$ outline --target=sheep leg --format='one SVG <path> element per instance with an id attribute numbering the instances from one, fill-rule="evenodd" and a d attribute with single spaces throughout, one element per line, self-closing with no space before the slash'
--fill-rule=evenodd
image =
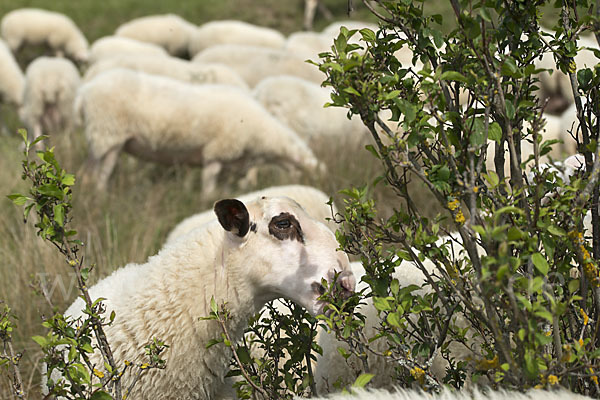
<path id="1" fill-rule="evenodd" d="M 87 162 L 82 173 L 82 177 L 81 181 L 82 185 L 86 186 L 93 183 L 96 185 L 97 190 L 105 190 L 109 179 L 115 166 L 122 148 L 123 146 L 119 145 L 112 148 L 101 157 L 97 159 L 90 157 Z"/>
<path id="2" fill-rule="evenodd" d="M 214 192 L 217 186 L 217 179 L 220 172 L 222 168 L 222 163 L 215 161 L 204 166 L 202 172 L 202 179 L 203 191 L 205 194 Z"/>
<path id="3" fill-rule="evenodd" d="M 31 132 L 32 136 L 31 140 L 33 141 L 42 135 L 42 130 L 40 121 L 36 121 Z M 35 148 L 38 150 L 44 150 L 44 146 L 41 140 L 40 142 L 39 142 L 35 144 Z"/>
<path id="4" fill-rule="evenodd" d="M 304 30 L 312 30 L 312 27 L 314 18 L 319 1 L 320 0 L 305 0 L 305 2 L 304 23 L 303 24 Z"/>
<path id="5" fill-rule="evenodd" d="M 239 187 L 244 190 L 248 190 L 251 187 L 256 187 L 258 180 L 258 167 L 255 166 L 250 168 L 247 170 L 245 177 L 239 180 Z"/>

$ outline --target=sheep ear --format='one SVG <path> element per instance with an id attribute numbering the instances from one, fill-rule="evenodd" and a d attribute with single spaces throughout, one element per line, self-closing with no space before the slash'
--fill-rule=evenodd
<path id="1" fill-rule="evenodd" d="M 220 223 L 226 231 L 228 231 L 240 237 L 242 237 L 246 235 L 249 229 L 249 214 L 245 205 L 240 201 L 236 199 L 224 199 L 216 202 L 214 206 L 214 211 L 217 216 Z"/>

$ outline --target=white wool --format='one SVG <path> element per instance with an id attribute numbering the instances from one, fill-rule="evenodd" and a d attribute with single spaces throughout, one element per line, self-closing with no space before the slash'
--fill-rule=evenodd
<path id="1" fill-rule="evenodd" d="M 219 345 L 204 349 L 209 340 L 220 337 L 221 329 L 216 321 L 203 321 L 198 318 L 209 315 L 211 296 L 219 305 L 226 301 L 230 316 L 227 326 L 233 341 L 241 339 L 248 318 L 268 301 L 280 297 L 286 297 L 294 300 L 315 314 L 324 307 L 314 284 L 324 278 L 329 280 L 334 271 L 343 271 L 351 287 L 353 278 L 349 271 L 347 255 L 336 250 L 338 246 L 334 236 L 327 227 L 313 219 L 290 198 L 281 197 L 259 199 L 246 204 L 251 228 L 241 238 L 234 227 L 229 233 L 216 221 L 205 229 L 192 232 L 186 238 L 164 248 L 144 264 L 130 264 L 118 270 L 89 289 L 92 300 L 102 296 L 107 316 L 114 310 L 117 315 L 113 323 L 104 328 L 116 362 L 121 366 L 125 359 L 139 365 L 145 361 L 143 345 L 153 338 L 159 338 L 169 345 L 163 356 L 167 361 L 166 369 L 143 374 L 128 399 L 214 399 L 228 369 L 231 352 L 226 346 Z M 303 240 L 277 238 L 271 231 L 273 218 L 287 212 L 297 221 Z M 82 315 L 83 302 L 79 297 L 64 314 L 77 318 Z M 124 375 L 123 387 L 127 387 L 133 376 Z M 92 361 L 99 367 L 100 355 L 96 351 Z"/>
<path id="2" fill-rule="evenodd" d="M 20 116 L 34 138 L 44 134 L 58 133 L 62 131 L 70 131 L 73 126 L 73 106 L 76 93 L 81 81 L 79 72 L 74 64 L 66 58 L 38 57 L 27 67 L 25 88 L 23 94 L 23 105 L 20 111 Z"/>
<path id="3" fill-rule="evenodd" d="M 184 163 L 194 165 L 214 167 L 225 163 L 240 170 L 247 164 L 255 165 L 268 162 L 313 171 L 319 166 L 317 159 L 303 140 L 273 117 L 247 93 L 235 87 L 223 85 L 191 85 L 172 79 L 124 69 L 112 69 L 101 74 L 80 87 L 75 104 L 76 114 L 82 117 L 89 146 L 91 160 L 98 164 L 104 175 L 98 177 L 99 188 L 105 185 L 119 153 L 122 149 L 141 158 L 164 163 Z M 216 173 L 208 177 L 213 189 L 219 168 L 215 168 Z M 204 168 L 210 172 L 213 168 Z"/>
<path id="4" fill-rule="evenodd" d="M 315 188 L 303 185 L 286 185 L 270 187 L 235 197 L 244 203 L 262 196 L 273 197 L 286 196 L 294 200 L 299 204 L 314 218 L 320 222 L 327 223 L 326 218 L 331 218 L 332 214 L 332 210 L 328 204 L 330 196 Z M 212 210 L 208 210 L 203 212 L 193 215 L 183 220 L 168 234 L 165 245 L 169 244 L 193 230 L 202 227 L 216 218 Z M 328 225 L 335 231 L 335 223 L 332 222 Z M 334 205 L 333 212 L 337 212 Z"/>
<path id="5" fill-rule="evenodd" d="M 196 55 L 193 59 L 194 62 L 223 63 L 229 66 L 238 72 L 250 87 L 254 87 L 260 81 L 270 76 L 281 75 L 293 75 L 320 84 L 326 77 L 316 66 L 306 63 L 304 58 L 300 57 L 281 49 L 274 49 L 265 47 L 229 44 L 223 44 L 210 47 Z"/>
<path id="6" fill-rule="evenodd" d="M 327 397 L 313 398 L 316 400 L 323 399 L 337 400 L 350 399 L 371 400 L 581 400 L 592 399 L 589 397 L 573 393 L 562 387 L 556 390 L 549 390 L 531 389 L 524 393 L 514 391 L 477 389 L 472 391 L 454 391 L 446 389 L 439 393 L 429 393 L 419 390 L 401 389 L 397 389 L 393 391 L 381 390 L 376 390 L 354 389 L 353 394 L 338 393 Z"/>
<path id="7" fill-rule="evenodd" d="M 105 36 L 92 43 L 90 50 L 90 64 L 96 63 L 107 58 L 117 57 L 125 55 L 130 56 L 143 56 L 168 57 L 169 55 L 165 49 L 157 45 L 125 37 L 113 36 Z"/>
<path id="8" fill-rule="evenodd" d="M 116 36 L 126 37 L 155 44 L 164 48 L 173 56 L 186 56 L 191 39 L 194 33 L 197 29 L 197 26 L 174 14 L 164 14 L 141 17 L 134 19 L 120 26 L 115 33 Z"/>
<path id="9" fill-rule="evenodd" d="M 285 43 L 284 48 L 287 52 L 304 59 L 309 59 L 315 61 L 319 61 L 318 53 L 330 51 L 334 40 L 319 33 L 302 31 L 290 34 Z"/>
<path id="10" fill-rule="evenodd" d="M 576 153 L 576 144 L 563 125 L 563 120 L 561 117 L 545 114 L 543 116 L 546 122 L 545 126 L 540 133 L 542 137 L 542 142 L 550 140 L 559 140 L 560 142 L 552 145 L 552 150 L 548 153 L 540 158 L 540 162 L 545 163 L 550 162 L 550 159 L 559 160 Z M 533 136 L 529 135 L 527 140 L 521 140 L 521 162 L 526 161 L 534 152 L 533 144 L 530 141 Z M 487 157 L 486 161 L 487 169 L 497 170 L 494 165 L 495 143 L 489 139 L 487 149 Z M 510 154 L 507 141 L 504 144 L 505 162 L 504 167 L 506 176 L 510 175 Z M 526 122 L 523 129 L 524 133 L 530 128 L 530 124 Z M 527 166 L 531 167 L 534 162 L 530 162 Z"/>
<path id="11" fill-rule="evenodd" d="M 11 11 L 4 15 L 0 24 L 0 33 L 11 49 L 15 51 L 25 44 L 46 44 L 58 54 L 63 52 L 72 59 L 81 62 L 86 62 L 89 56 L 87 40 L 80 30 L 70 18 L 60 13 L 34 8 L 22 8 Z"/>
<path id="12" fill-rule="evenodd" d="M 358 115 L 348 120 L 347 109 L 339 107 L 325 107 L 325 103 L 331 103 L 330 90 L 322 87 L 315 83 L 299 78 L 287 75 L 282 75 L 268 78 L 256 85 L 253 95 L 269 112 L 295 131 L 304 139 L 310 142 L 320 138 L 333 138 L 339 140 L 341 146 L 348 144 L 353 145 L 364 142 L 369 136 L 369 132 Z"/>
<path id="13" fill-rule="evenodd" d="M 245 89 L 249 89 L 244 80 L 230 67 L 220 64 L 208 64 L 194 63 L 181 59 L 169 56 L 163 57 L 157 57 L 153 55 L 130 55 L 122 54 L 117 56 L 103 59 L 92 65 L 86 72 L 84 76 L 84 81 L 88 81 L 101 73 L 110 69 L 119 68 L 123 68 L 169 77 L 186 82 L 201 84 L 209 83 L 212 84 L 216 83 L 236 86 Z"/>
<path id="14" fill-rule="evenodd" d="M 283 47 L 286 38 L 279 32 L 273 29 L 254 25 L 246 22 L 234 20 L 209 21 L 202 25 L 194 32 L 190 44 L 189 53 L 192 57 L 207 48 L 215 45 L 224 44 L 233 44 L 257 46 L 268 47 L 277 49 Z"/>
<path id="15" fill-rule="evenodd" d="M 0 101 L 7 103 L 12 103 L 16 105 L 20 105 L 22 101 L 22 94 L 25 81 L 24 75 L 10 50 L 2 39 L 0 39 Z"/>

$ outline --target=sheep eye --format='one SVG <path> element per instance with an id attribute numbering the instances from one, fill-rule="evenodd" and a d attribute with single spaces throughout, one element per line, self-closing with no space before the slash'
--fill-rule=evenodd
<path id="1" fill-rule="evenodd" d="M 288 229 L 291 227 L 291 222 L 287 219 L 283 219 L 285 220 L 282 220 L 275 222 L 276 227 L 283 230 Z"/>

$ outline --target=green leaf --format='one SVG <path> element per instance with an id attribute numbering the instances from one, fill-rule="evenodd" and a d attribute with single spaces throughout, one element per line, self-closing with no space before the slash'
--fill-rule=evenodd
<path id="1" fill-rule="evenodd" d="M 531 255 L 531 259 L 534 265 L 539 272 L 543 275 L 547 275 L 549 268 L 549 266 L 547 261 L 545 257 L 540 253 L 535 253 Z"/>
<path id="2" fill-rule="evenodd" d="M 64 194 L 62 190 L 55 185 L 53 184 L 46 184 L 38 187 L 37 190 L 40 194 L 57 198 L 57 199 L 62 200 L 64 196 Z"/>
<path id="3" fill-rule="evenodd" d="M 515 116 L 515 108 L 511 101 L 507 99 L 505 101 L 506 112 L 507 116 L 509 119 L 513 119 Z"/>
<path id="4" fill-rule="evenodd" d="M 568 282 L 568 289 L 570 293 L 573 293 L 580 289 L 580 283 L 579 279 L 574 279 Z"/>
<path id="5" fill-rule="evenodd" d="M 342 90 L 347 93 L 352 94 L 359 96 L 361 95 L 357 90 L 351 87 L 347 87 Z"/>
<path id="6" fill-rule="evenodd" d="M 414 105 L 408 101 L 403 99 L 398 98 L 394 98 L 394 102 L 405 116 L 405 120 L 408 122 L 412 122 L 415 119 L 416 115 L 416 109 Z"/>
<path id="7" fill-rule="evenodd" d="M 440 80 L 457 81 L 467 83 L 467 80 L 463 75 L 456 71 L 447 71 L 441 74 Z"/>
<path id="8" fill-rule="evenodd" d="M 249 353 L 247 348 L 245 347 L 238 347 L 236 350 L 238 357 L 243 364 L 249 364 L 253 361 L 252 360 Z"/>
<path id="9" fill-rule="evenodd" d="M 66 186 L 70 186 L 74 185 L 75 181 L 75 176 L 72 174 L 66 174 L 62 177 L 61 182 L 62 184 Z"/>
<path id="10" fill-rule="evenodd" d="M 372 155 L 378 159 L 380 159 L 379 153 L 377 151 L 373 145 L 369 144 L 365 146 L 365 149 L 369 151 Z"/>
<path id="11" fill-rule="evenodd" d="M 64 209 L 63 204 L 57 204 L 53 206 L 54 218 L 57 224 L 62 227 L 64 226 Z"/>
<path id="12" fill-rule="evenodd" d="M 215 314 L 217 314 L 218 310 L 217 304 L 216 303 L 214 299 L 214 297 L 211 297 L 210 305 L 211 311 Z"/>
<path id="13" fill-rule="evenodd" d="M 357 378 L 353 384 L 352 383 L 352 387 L 361 388 L 365 387 L 375 375 L 373 374 L 368 373 L 364 373 L 357 377 Z"/>
<path id="14" fill-rule="evenodd" d="M 390 305 L 386 298 L 378 297 L 373 297 L 373 303 L 376 309 L 380 311 L 390 311 L 391 309 Z"/>
<path id="15" fill-rule="evenodd" d="M 360 29 L 359 32 L 362 36 L 363 40 L 367 41 L 368 42 L 374 42 L 376 38 L 375 34 L 372 30 L 367 28 L 362 28 L 364 29 Z"/>
<path id="16" fill-rule="evenodd" d="M 25 204 L 29 198 L 23 195 L 17 193 L 8 195 L 6 196 L 16 205 L 21 206 Z"/>
<path id="17" fill-rule="evenodd" d="M 33 340 L 41 347 L 43 347 L 47 344 L 47 340 L 45 337 L 41 336 L 33 336 L 32 339 Z"/>
<path id="18" fill-rule="evenodd" d="M 500 144 L 502 137 L 502 131 L 500 125 L 496 122 L 494 122 L 488 126 L 488 139 L 492 140 L 499 144 Z"/>
<path id="19" fill-rule="evenodd" d="M 94 392 L 90 398 L 90 400 L 113 400 L 113 397 L 109 394 L 106 392 L 102 390 L 100 390 L 95 392 Z"/>

